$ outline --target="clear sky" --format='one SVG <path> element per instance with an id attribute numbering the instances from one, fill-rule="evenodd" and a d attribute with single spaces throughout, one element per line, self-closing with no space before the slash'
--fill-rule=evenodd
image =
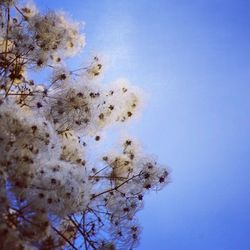
<path id="1" fill-rule="evenodd" d="M 130 131 L 139 138 L 144 145 L 147 152 L 157 154 L 160 162 L 167 164 L 172 170 L 172 183 L 159 193 L 150 195 L 146 200 L 145 208 L 139 215 L 143 229 L 139 250 L 250 250 L 250 102 L 249 98 L 250 88 L 250 0 L 84 0 L 40 0 L 36 1 L 44 9 L 62 9 L 70 13 L 73 19 L 86 21 L 85 31 L 87 39 L 84 57 L 96 52 L 106 55 L 108 64 L 104 81 L 114 80 L 120 77 L 125 77 L 145 90 L 149 95 L 146 106 L 140 120 L 131 125 Z"/>

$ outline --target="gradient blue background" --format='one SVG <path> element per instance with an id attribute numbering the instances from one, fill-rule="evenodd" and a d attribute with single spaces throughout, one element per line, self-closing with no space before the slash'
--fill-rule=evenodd
<path id="1" fill-rule="evenodd" d="M 137 136 L 145 146 L 145 150 L 157 154 L 160 162 L 168 164 L 172 170 L 172 183 L 161 192 L 148 196 L 144 210 L 138 214 L 144 229 L 139 250 L 250 250 L 250 244 L 250 103 L 249 99 L 250 81 L 250 0 L 237 0 L 114 0 L 64 0 L 59 1 L 41 0 L 36 1 L 42 9 L 62 9 L 70 13 L 75 20 L 84 20 L 86 24 L 87 45 L 83 57 L 88 58 L 93 52 L 101 53 L 108 56 L 108 64 L 104 81 L 114 80 L 122 76 L 144 89 L 149 95 L 146 107 L 140 120 L 132 124 L 130 129 L 131 133 Z"/>

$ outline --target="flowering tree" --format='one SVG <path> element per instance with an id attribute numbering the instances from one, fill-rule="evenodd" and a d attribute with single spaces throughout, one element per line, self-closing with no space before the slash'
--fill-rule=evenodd
<path id="1" fill-rule="evenodd" d="M 128 137 L 123 138 L 116 150 L 99 154 L 95 152 L 96 148 L 94 144 L 100 142 L 102 132 L 109 127 L 126 122 L 136 114 L 141 104 L 138 90 L 124 81 L 118 81 L 114 84 L 100 84 L 98 76 L 102 73 L 102 64 L 99 58 L 95 56 L 89 65 L 76 70 L 69 70 L 65 60 L 79 52 L 84 46 L 85 39 L 81 33 L 79 24 L 68 20 L 64 14 L 55 12 L 40 13 L 33 5 L 22 5 L 14 0 L 0 0 L 0 203 L 0 249 L 39 249 L 43 250 L 58 249 L 131 249 L 136 247 L 141 229 L 134 215 L 143 207 L 143 197 L 150 190 L 160 190 L 168 181 L 168 171 L 159 166 L 153 157 L 144 154 L 136 141 Z M 43 85 L 36 83 L 36 78 L 30 79 L 30 72 L 40 72 L 48 74 L 48 82 Z"/>

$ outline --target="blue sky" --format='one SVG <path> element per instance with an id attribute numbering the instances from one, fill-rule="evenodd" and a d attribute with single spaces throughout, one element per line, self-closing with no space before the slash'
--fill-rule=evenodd
<path id="1" fill-rule="evenodd" d="M 145 250 L 157 249 L 162 250 L 246 250 L 250 249 L 250 120 L 250 103 L 249 99 L 250 83 L 250 17 L 249 13 L 250 2 L 246 0 L 153 0 L 70 0 L 38 0 L 37 2 L 44 9 L 62 9 L 70 13 L 73 19 L 85 21 L 85 30 L 87 41 L 84 58 L 96 52 L 106 55 L 108 63 L 104 81 L 114 80 L 120 77 L 125 77 L 148 93 L 149 97 L 141 119 L 130 126 L 131 133 L 138 137 L 145 146 L 145 151 L 158 155 L 159 161 L 168 165 L 172 171 L 172 183 L 160 192 L 147 197 L 145 208 L 139 215 L 143 229 L 141 243 L 138 249 Z"/>

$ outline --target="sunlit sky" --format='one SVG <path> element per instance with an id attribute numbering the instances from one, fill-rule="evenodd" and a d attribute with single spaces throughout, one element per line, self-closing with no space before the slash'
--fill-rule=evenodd
<path id="1" fill-rule="evenodd" d="M 87 44 L 83 53 L 85 59 L 96 53 L 103 54 L 107 63 L 104 81 L 107 82 L 122 77 L 139 86 L 148 94 L 146 105 L 139 120 L 131 124 L 129 129 L 144 145 L 147 152 L 157 155 L 160 162 L 169 166 L 171 170 L 171 183 L 161 192 L 153 193 L 147 197 L 144 210 L 139 215 L 143 231 L 139 250 L 250 250 L 250 244 L 250 115 L 250 103 L 249 99 L 250 85 L 250 1 L 244 0 L 109 0 L 40 0 L 36 1 L 42 9 L 58 9 L 67 11 L 73 19 L 84 21 Z"/>

